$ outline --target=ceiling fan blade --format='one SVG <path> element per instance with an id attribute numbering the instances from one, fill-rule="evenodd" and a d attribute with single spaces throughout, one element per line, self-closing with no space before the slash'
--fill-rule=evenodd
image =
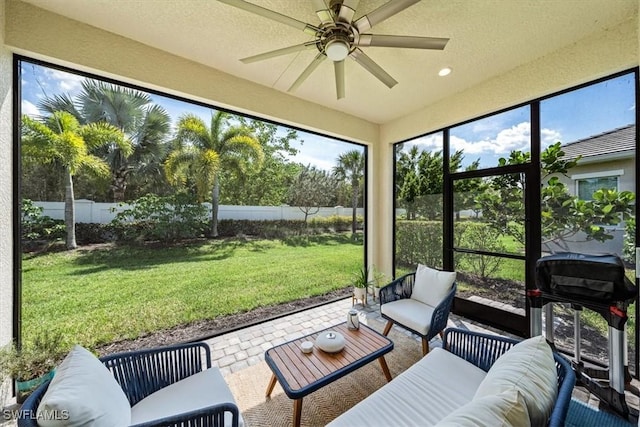
<path id="1" fill-rule="evenodd" d="M 398 82 L 385 71 L 381 67 L 359 49 L 357 48 L 348 55 L 364 68 L 372 74 L 382 82 L 388 87 L 391 88 L 397 84 Z"/>
<path id="2" fill-rule="evenodd" d="M 324 0 L 312 0 L 312 4 L 315 11 L 322 24 L 329 24 L 334 22 L 333 14 L 329 8 Z"/>
<path id="3" fill-rule="evenodd" d="M 239 60 L 246 64 L 264 60 L 279 56 L 297 52 L 312 48 L 315 48 L 316 44 L 315 41 L 306 43 L 283 48 L 248 57 Z"/>
<path id="4" fill-rule="evenodd" d="M 359 2 L 359 0 L 344 0 L 338 12 L 337 21 L 341 22 L 350 23 L 352 22 L 353 18 Z"/>
<path id="5" fill-rule="evenodd" d="M 402 11 L 412 5 L 420 1 L 421 0 L 391 0 L 380 7 L 359 18 L 354 24 L 361 34 L 381 22 Z"/>
<path id="6" fill-rule="evenodd" d="M 345 61 L 344 60 L 340 61 L 335 61 L 334 64 L 336 87 L 337 99 L 342 99 L 345 95 Z"/>
<path id="7" fill-rule="evenodd" d="M 315 35 L 319 28 L 290 17 L 243 0 L 217 0 L 223 3 L 233 6 L 269 19 L 288 25 L 311 35 Z"/>
<path id="8" fill-rule="evenodd" d="M 357 46 L 391 47 L 400 48 L 430 49 L 439 50 L 443 50 L 448 42 L 448 38 L 421 37 L 413 36 L 378 35 L 372 34 L 360 34 L 359 40 Z"/>
<path id="9" fill-rule="evenodd" d="M 289 93 L 297 89 L 308 77 L 318 66 L 322 61 L 326 59 L 325 55 L 319 52 L 318 54 L 291 86 L 288 90 Z"/>

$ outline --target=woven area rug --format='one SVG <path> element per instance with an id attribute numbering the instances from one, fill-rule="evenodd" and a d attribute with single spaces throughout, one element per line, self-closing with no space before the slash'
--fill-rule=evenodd
<path id="1" fill-rule="evenodd" d="M 278 383 L 269 400 L 265 398 L 266 387 L 271 377 L 271 372 L 267 364 L 263 362 L 225 377 L 237 402 L 247 427 L 292 426 L 293 401 L 286 396 Z M 386 381 L 379 362 L 375 361 L 305 397 L 303 403 L 301 421 L 301 426 L 323 426 L 384 385 Z M 399 332 L 392 330 L 389 336 L 394 343 L 394 349 L 385 356 L 388 365 L 393 378 L 399 374 L 421 358 L 421 344 Z M 380 330 L 384 324 L 374 324 L 370 327 Z"/>
<path id="2" fill-rule="evenodd" d="M 604 411 L 599 410 L 575 399 L 572 398 L 565 424 L 566 427 L 601 427 L 605 426 L 610 427 L 629 427 L 633 425 L 628 421 L 614 414 Z"/>

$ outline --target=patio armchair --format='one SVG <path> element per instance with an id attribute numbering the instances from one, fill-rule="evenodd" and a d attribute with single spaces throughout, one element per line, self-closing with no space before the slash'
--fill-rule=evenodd
<path id="1" fill-rule="evenodd" d="M 98 359 L 81 346 L 76 346 L 59 366 L 53 379 L 37 388 L 24 403 L 18 419 L 18 427 L 31 427 L 57 425 L 86 425 L 101 426 L 105 425 L 162 426 L 188 426 L 237 427 L 243 425 L 238 408 L 229 388 L 217 368 L 212 368 L 210 349 L 206 343 L 199 342 L 114 354 Z"/>
<path id="2" fill-rule="evenodd" d="M 455 281 L 455 272 L 447 272 L 435 270 L 420 264 L 416 272 L 407 274 L 393 281 L 381 289 L 379 293 L 381 316 L 388 320 L 383 332 L 386 337 L 394 323 L 422 337 L 422 351 L 425 356 L 429 351 L 429 341 L 438 334 L 442 337 L 442 331 L 446 328 L 450 312 L 457 287 Z"/>

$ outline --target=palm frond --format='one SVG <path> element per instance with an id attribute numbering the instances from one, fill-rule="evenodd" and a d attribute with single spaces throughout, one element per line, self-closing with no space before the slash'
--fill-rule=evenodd
<path id="1" fill-rule="evenodd" d="M 94 122 L 82 127 L 80 134 L 81 133 L 90 149 L 103 146 L 110 145 L 117 148 L 127 158 L 133 151 L 133 144 L 125 137 L 124 133 L 114 126 L 105 122 Z"/>
<path id="2" fill-rule="evenodd" d="M 71 114 L 81 123 L 83 122 L 82 116 L 75 103 L 69 94 L 65 93 L 66 94 L 59 94 L 44 98 L 38 103 L 38 109 L 45 113 L 47 115 L 51 115 L 58 111 L 65 111 Z"/>
<path id="3" fill-rule="evenodd" d="M 188 114 L 180 117 L 177 126 L 177 131 L 175 139 L 178 144 L 178 147 L 183 147 L 189 144 L 199 148 L 209 148 L 210 144 L 210 135 L 204 122 L 198 117 L 192 114 Z"/>
<path id="4" fill-rule="evenodd" d="M 151 102 L 151 98 L 148 94 L 132 89 L 100 81 L 88 79 L 82 82 L 82 91 L 78 96 L 81 107 L 82 114 L 88 122 L 105 121 L 117 127 L 126 132 L 134 131 L 143 114 L 142 108 Z"/>
<path id="5" fill-rule="evenodd" d="M 190 147 L 172 151 L 168 156 L 164 164 L 165 175 L 168 181 L 172 185 L 183 185 L 186 183 L 188 172 L 192 163 L 194 163 L 198 156 L 198 152 L 194 149 Z"/>
<path id="6" fill-rule="evenodd" d="M 88 154 L 81 159 L 79 170 L 80 169 L 87 172 L 96 177 L 103 178 L 109 177 L 111 175 L 111 171 L 108 164 L 102 159 L 96 156 Z"/>

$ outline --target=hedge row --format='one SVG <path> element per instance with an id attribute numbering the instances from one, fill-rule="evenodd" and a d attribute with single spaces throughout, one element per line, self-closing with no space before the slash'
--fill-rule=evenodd
<path id="1" fill-rule="evenodd" d="M 119 241 L 127 242 L 152 240 L 173 241 L 202 237 L 210 237 L 210 223 L 206 221 L 191 222 L 187 224 L 175 223 L 170 227 L 159 227 L 152 221 L 138 221 L 127 223 L 110 223 L 106 224 L 92 223 L 76 223 L 76 241 L 81 245 Z M 291 236 L 312 233 L 345 232 L 351 230 L 351 216 L 332 216 L 331 217 L 313 218 L 306 224 L 301 220 L 219 220 L 218 225 L 219 237 L 233 237 L 241 235 L 252 236 L 263 238 L 285 238 Z M 64 240 L 65 234 L 64 221 L 48 219 L 45 221 L 29 224 L 28 231 L 23 233 L 23 245 L 28 248 L 33 246 L 33 242 L 50 242 L 58 240 Z M 359 218 L 358 227 L 362 228 L 362 218 Z"/>

